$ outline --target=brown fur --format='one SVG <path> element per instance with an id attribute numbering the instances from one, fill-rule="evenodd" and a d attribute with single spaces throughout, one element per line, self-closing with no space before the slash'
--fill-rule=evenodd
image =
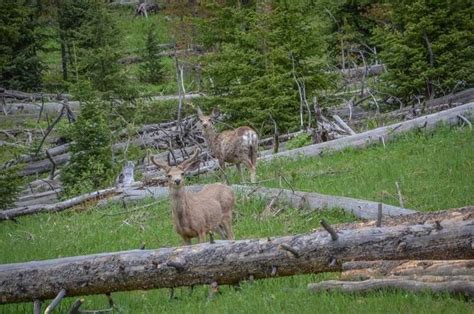
<path id="1" fill-rule="evenodd" d="M 215 132 L 212 121 L 214 116 L 217 114 L 216 110 L 213 111 L 213 116 L 205 116 L 198 108 L 198 113 L 203 133 L 209 148 L 214 157 L 219 160 L 219 165 L 224 172 L 226 162 L 233 164 L 235 164 L 242 178 L 242 174 L 240 165 L 243 163 L 249 170 L 251 174 L 251 181 L 256 182 L 256 167 L 258 148 L 258 137 L 256 132 L 251 128 L 247 126 L 240 127 L 236 129 L 224 131 L 220 133 Z"/>
<path id="2" fill-rule="evenodd" d="M 206 185 L 201 191 L 194 193 L 185 191 L 184 184 L 184 174 L 192 165 L 198 155 L 198 150 L 193 155 L 193 156 L 179 165 L 173 167 L 152 158 L 153 163 L 165 171 L 168 179 L 170 200 L 173 217 L 173 221 L 176 232 L 181 235 L 185 244 L 190 244 L 192 238 L 198 237 L 200 243 L 206 241 L 206 234 L 212 231 L 220 233 L 222 238 L 233 239 L 232 222 L 232 213 L 235 202 L 235 198 L 234 193 L 231 187 L 221 184 L 214 184 Z"/>

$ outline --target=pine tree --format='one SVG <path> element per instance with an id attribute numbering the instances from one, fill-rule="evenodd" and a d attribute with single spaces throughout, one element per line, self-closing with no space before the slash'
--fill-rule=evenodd
<path id="1" fill-rule="evenodd" d="M 7 0 L 1 0 L 0 5 L 0 85 L 7 88 L 26 90 L 34 90 L 41 87 L 43 65 L 38 55 L 43 43 L 43 37 L 38 26 L 37 17 L 35 13 L 35 8 L 29 4 L 29 1 Z"/>
<path id="2" fill-rule="evenodd" d="M 208 80 L 208 93 L 217 96 L 211 101 L 221 106 L 234 124 L 249 123 L 258 128 L 265 123 L 270 130 L 269 117 L 271 113 L 283 131 L 292 127 L 299 118 L 299 104 L 298 87 L 293 78 L 294 74 L 305 84 L 308 99 L 316 88 L 324 87 L 327 82 L 322 68 L 325 62 L 324 52 L 326 47 L 323 38 L 318 34 L 324 26 L 309 14 L 309 4 L 284 1 L 273 3 L 266 3 L 264 11 L 253 5 L 237 7 L 231 6 L 217 7 L 214 19 L 204 25 L 202 43 L 212 52 L 205 60 L 205 74 Z"/>
<path id="3" fill-rule="evenodd" d="M 145 43 L 145 49 L 143 50 L 142 57 L 143 61 L 140 66 L 140 77 L 141 81 L 149 83 L 159 83 L 163 81 L 165 74 L 163 62 L 163 58 L 160 54 L 161 50 L 157 36 L 156 31 L 156 26 L 152 24 L 149 27 L 147 31 Z"/>
<path id="4" fill-rule="evenodd" d="M 91 0 L 61 0 L 59 6 L 58 22 L 59 26 L 60 40 L 63 45 L 63 70 L 70 75 L 63 74 L 74 82 L 81 80 L 90 80 L 95 89 L 104 92 L 111 91 L 120 92 L 125 84 L 122 78 L 118 61 L 121 56 L 120 45 L 120 41 L 121 35 L 106 5 L 103 1 Z M 69 71 L 66 70 L 67 64 Z"/>
<path id="5" fill-rule="evenodd" d="M 474 51 L 471 46 L 474 41 L 474 23 L 472 19 L 474 12 L 474 6 L 463 1 L 418 0 L 414 1 L 402 1 L 392 2 L 393 9 L 391 23 L 376 30 L 374 39 L 383 49 L 381 57 L 388 67 L 388 72 L 383 75 L 384 87 L 387 92 L 403 98 L 407 101 L 413 100 L 413 96 L 420 95 L 430 98 L 449 93 L 462 82 L 468 86 L 474 86 Z"/>
<path id="6" fill-rule="evenodd" d="M 65 187 L 66 194 L 71 195 L 91 191 L 109 184 L 113 173 L 113 167 L 111 143 L 111 132 L 107 123 L 107 119 L 105 111 L 105 106 L 96 93 L 94 93 L 91 84 L 87 82 L 84 82 L 77 86 L 78 92 L 75 96 L 81 100 L 81 113 L 78 118 L 77 122 L 73 124 L 70 134 L 72 140 L 71 149 L 71 159 L 69 163 L 61 172 L 61 179 Z"/>

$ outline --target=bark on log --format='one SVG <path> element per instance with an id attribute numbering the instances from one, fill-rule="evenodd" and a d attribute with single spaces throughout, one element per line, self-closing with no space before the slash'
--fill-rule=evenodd
<path id="1" fill-rule="evenodd" d="M 343 263 L 342 268 L 341 279 L 345 280 L 364 279 L 371 279 L 383 277 L 395 277 L 418 276 L 474 276 L 474 260 L 417 260 L 391 261 L 381 260 L 379 261 L 354 261 Z"/>
<path id="2" fill-rule="evenodd" d="M 234 284 L 247 279 L 252 275 L 254 279 L 310 273 L 315 273 L 341 270 L 341 263 L 350 260 L 377 260 L 381 258 L 390 260 L 413 259 L 474 259 L 474 250 L 472 243 L 474 228 L 472 221 L 443 221 L 443 228 L 439 231 L 435 224 L 429 224 L 375 228 L 371 227 L 338 231 L 338 241 L 332 241 L 328 233 L 323 231 L 300 235 L 235 241 L 218 241 L 214 244 L 205 243 L 174 248 L 164 248 L 156 250 L 139 250 L 64 258 L 52 260 L 0 265 L 0 303 L 10 303 L 52 298 L 62 289 L 66 290 L 68 296 L 109 293 L 118 291 L 141 290 L 157 288 L 169 288 L 216 282 L 220 284 Z M 283 246 L 291 248 L 297 255 L 282 249 Z M 404 248 L 400 250 L 400 243 L 405 243 Z"/>
<path id="3" fill-rule="evenodd" d="M 461 106 L 411 120 L 388 126 L 382 127 L 354 135 L 345 137 L 331 141 L 307 146 L 267 156 L 262 156 L 260 159 L 265 161 L 282 157 L 289 157 L 293 158 L 301 156 L 319 156 L 324 153 L 331 151 L 336 151 L 351 147 L 361 148 L 371 144 L 377 143 L 382 137 L 386 141 L 392 138 L 396 135 L 415 129 L 434 128 L 438 123 L 443 122 L 450 124 L 454 124 L 458 123 L 458 115 L 462 114 L 468 116 L 474 114 L 474 103 L 470 103 Z"/>
<path id="4" fill-rule="evenodd" d="M 116 188 L 114 187 L 85 194 L 54 204 L 43 204 L 14 208 L 0 211 L 0 221 L 5 220 L 11 219 L 16 217 L 40 213 L 50 213 L 62 211 L 92 199 L 100 198 L 115 192 Z"/>
<path id="5" fill-rule="evenodd" d="M 328 291 L 338 291 L 348 293 L 362 293 L 371 292 L 375 290 L 392 289 L 398 289 L 405 290 L 410 292 L 419 293 L 430 291 L 434 293 L 447 293 L 464 295 L 470 297 L 474 297 L 474 282 L 465 280 L 457 280 L 441 282 L 428 282 L 419 280 L 401 279 L 373 279 L 362 281 L 343 281 L 331 280 L 318 283 L 309 284 L 308 289 L 313 292 Z"/>
<path id="6" fill-rule="evenodd" d="M 347 197 L 327 195 L 313 192 L 306 192 L 294 191 L 283 189 L 258 187 L 258 188 L 240 185 L 233 185 L 234 190 L 239 191 L 242 193 L 248 193 L 252 192 L 267 199 L 279 194 L 282 190 L 281 197 L 290 203 L 293 207 L 297 208 L 301 207 L 302 203 L 306 206 L 313 210 L 320 209 L 330 209 L 341 208 L 346 212 L 354 215 L 359 218 L 366 219 L 376 219 L 378 214 L 378 202 L 358 199 Z M 415 213 L 415 210 L 408 209 L 390 205 L 384 203 L 383 208 L 383 216 L 392 216 L 407 215 Z"/>

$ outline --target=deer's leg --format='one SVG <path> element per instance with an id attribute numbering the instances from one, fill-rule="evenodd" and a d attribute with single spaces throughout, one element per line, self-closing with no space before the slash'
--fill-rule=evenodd
<path id="1" fill-rule="evenodd" d="M 220 224 L 216 229 L 219 234 L 222 240 L 227 239 L 227 234 L 225 233 L 225 229 L 223 225 L 224 224 Z"/>
<path id="2" fill-rule="evenodd" d="M 191 238 L 190 238 L 183 236 L 182 236 L 184 244 L 187 245 L 191 245 Z"/>
<path id="3" fill-rule="evenodd" d="M 236 167 L 240 176 L 241 183 L 242 182 L 244 182 L 243 174 L 242 172 L 241 165 L 240 163 L 236 163 Z"/>
<path id="4" fill-rule="evenodd" d="M 224 219 L 222 223 L 226 234 L 227 236 L 227 240 L 233 240 L 234 238 L 234 236 L 232 228 L 232 224 L 231 219 Z"/>
<path id="5" fill-rule="evenodd" d="M 219 167 L 221 170 L 221 177 L 223 181 L 227 184 L 229 184 L 227 177 L 225 173 L 225 161 L 219 159 L 218 161 L 219 163 Z"/>
<path id="6" fill-rule="evenodd" d="M 206 242 L 206 232 L 203 230 L 199 232 L 198 235 L 198 239 L 200 243 Z"/>
<path id="7" fill-rule="evenodd" d="M 255 165 L 250 161 L 252 160 L 246 159 L 244 162 L 246 166 L 249 170 L 251 177 L 251 181 L 252 183 L 256 183 L 256 169 Z"/>

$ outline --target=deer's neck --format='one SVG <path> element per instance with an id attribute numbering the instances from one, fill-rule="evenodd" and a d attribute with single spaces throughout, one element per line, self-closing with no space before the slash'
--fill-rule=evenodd
<path id="1" fill-rule="evenodd" d="M 186 194 L 185 190 L 183 186 L 175 187 L 177 186 L 170 186 L 169 189 L 171 206 L 174 219 L 178 222 L 179 226 L 183 226 L 186 225 L 186 217 L 188 217 L 186 213 L 189 210 L 187 202 Z"/>
<path id="2" fill-rule="evenodd" d="M 218 134 L 216 132 L 213 128 L 209 128 L 209 129 L 204 130 L 204 136 L 207 143 L 206 143 L 213 154 L 216 155 L 218 151 L 217 146 L 217 138 Z"/>

